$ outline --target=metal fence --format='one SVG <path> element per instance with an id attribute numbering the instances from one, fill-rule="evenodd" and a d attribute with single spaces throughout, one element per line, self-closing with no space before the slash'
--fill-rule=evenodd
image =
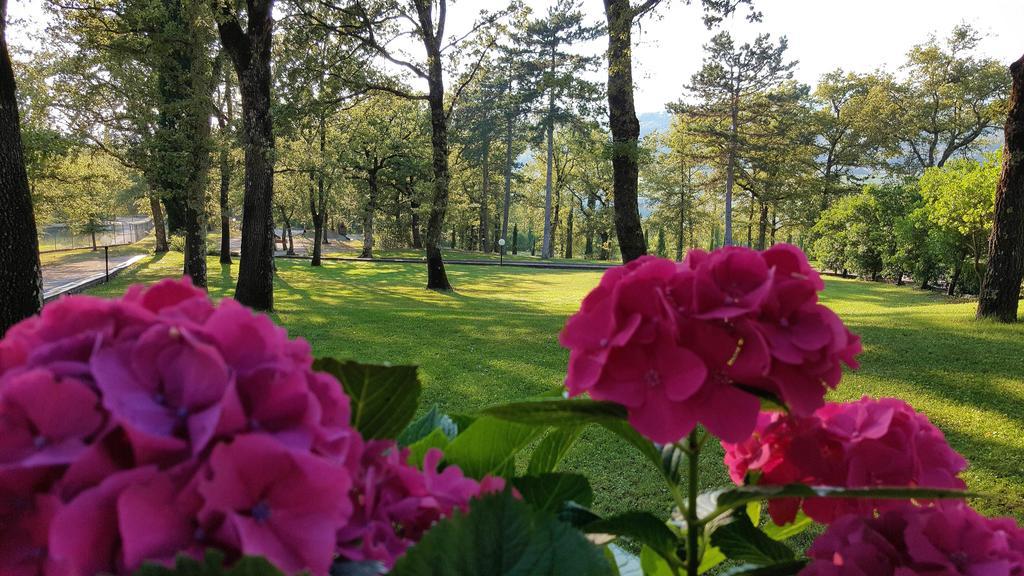
<path id="1" fill-rule="evenodd" d="M 82 248 L 131 244 L 144 238 L 154 227 L 152 218 L 134 218 L 111 221 L 100 226 L 93 232 L 77 231 L 64 224 L 53 224 L 42 227 L 39 231 L 39 248 L 41 253 Z"/>

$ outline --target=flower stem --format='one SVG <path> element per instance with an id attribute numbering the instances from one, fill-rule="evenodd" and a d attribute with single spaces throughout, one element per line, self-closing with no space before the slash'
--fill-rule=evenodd
<path id="1" fill-rule="evenodd" d="M 698 432 L 695 428 L 687 438 L 688 450 L 688 504 L 686 508 L 687 552 L 686 559 L 688 576 L 697 576 L 700 563 L 699 550 L 700 523 L 699 523 L 697 502 L 699 485 L 699 455 L 701 447 L 698 437 Z"/>

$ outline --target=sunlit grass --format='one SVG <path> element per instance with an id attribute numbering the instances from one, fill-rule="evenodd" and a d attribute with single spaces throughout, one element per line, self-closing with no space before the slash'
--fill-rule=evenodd
<path id="1" fill-rule="evenodd" d="M 568 354 L 556 344 L 559 329 L 600 277 L 600 272 L 449 266 L 449 276 L 457 291 L 449 295 L 424 289 L 425 271 L 423 265 L 328 262 L 321 268 L 312 268 L 304 261 L 279 261 L 273 317 L 293 334 L 310 340 L 316 354 L 374 362 L 419 364 L 424 387 L 424 407 L 436 404 L 449 413 L 471 412 L 486 406 L 543 393 L 561 386 Z M 866 342 L 860 371 L 849 374 L 832 398 L 846 400 L 865 395 L 903 397 L 944 429 L 951 444 L 972 462 L 966 476 L 971 489 L 989 496 L 974 503 L 986 514 L 1024 516 L 1024 325 L 1010 326 L 975 321 L 973 304 L 893 286 L 830 278 L 823 297 Z M 593 480 L 599 510 L 611 511 L 640 507 L 666 515 L 671 505 L 654 472 L 623 443 L 599 430 L 589 430 L 565 463 L 567 469 L 584 471 Z M 154 259 L 92 292 L 107 295 L 119 294 L 130 283 L 177 275 L 181 268 L 181 254 L 173 253 Z M 208 261 L 212 295 L 230 296 L 237 267 L 223 268 L 213 257 Z M 710 485 L 726 483 L 724 470 L 710 466 L 702 481 Z M 715 447 L 707 459 L 720 459 L 721 451 Z"/>

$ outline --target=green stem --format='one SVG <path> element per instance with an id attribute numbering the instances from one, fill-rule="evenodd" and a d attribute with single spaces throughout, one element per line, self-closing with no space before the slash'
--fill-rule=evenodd
<path id="1" fill-rule="evenodd" d="M 698 576 L 698 569 L 700 564 L 699 539 L 701 527 L 698 516 L 698 508 L 697 503 L 699 484 L 699 455 L 701 447 L 698 436 L 698 432 L 695 428 L 687 438 L 688 448 L 688 505 L 686 509 L 687 545 L 687 552 L 686 559 L 688 576 Z"/>

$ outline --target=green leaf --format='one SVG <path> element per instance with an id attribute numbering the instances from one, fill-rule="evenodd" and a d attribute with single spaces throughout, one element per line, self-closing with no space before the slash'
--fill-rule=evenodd
<path id="1" fill-rule="evenodd" d="M 643 546 L 640 555 L 640 561 L 644 576 L 673 576 L 676 574 L 666 560 L 651 548 L 647 546 Z"/>
<path id="2" fill-rule="evenodd" d="M 763 566 L 785 561 L 793 560 L 795 556 L 793 551 L 783 544 L 769 537 L 752 524 L 747 514 L 734 514 L 729 521 L 716 529 L 711 535 L 710 541 L 712 545 L 720 549 L 723 554 L 729 559 Z"/>
<path id="3" fill-rule="evenodd" d="M 244 557 L 229 568 L 224 567 L 224 554 L 217 550 L 211 549 L 206 551 L 204 558 L 201 562 L 185 555 L 178 555 L 173 568 L 152 564 L 145 564 L 134 572 L 134 576 L 284 576 L 284 574 L 262 557 Z"/>
<path id="4" fill-rule="evenodd" d="M 712 514 L 716 515 L 730 509 L 758 500 L 793 497 L 798 498 L 822 497 L 827 498 L 865 498 L 888 499 L 931 499 L 954 498 L 960 499 L 976 496 L 975 494 L 957 490 L 929 488 L 895 487 L 849 488 L 826 486 L 811 486 L 799 484 L 776 486 L 743 486 L 731 488 L 720 493 L 717 500 L 718 507 Z"/>
<path id="5" fill-rule="evenodd" d="M 567 473 L 546 473 L 540 475 L 520 477 L 513 479 L 512 483 L 521 494 L 526 502 L 537 508 L 554 513 L 559 512 L 565 503 L 571 501 L 588 508 L 592 503 L 593 493 L 588 481 L 583 475 Z"/>
<path id="6" fill-rule="evenodd" d="M 449 437 L 439 428 L 435 428 L 432 432 L 425 437 L 412 444 L 408 447 L 410 451 L 409 461 L 422 470 L 425 454 L 432 448 L 445 449 L 449 443 Z"/>
<path id="7" fill-rule="evenodd" d="M 557 514 L 559 519 L 572 525 L 577 528 L 581 528 L 586 525 L 601 519 L 601 517 L 585 507 L 571 501 L 565 503 L 561 510 Z"/>
<path id="8" fill-rule="evenodd" d="M 410 422 L 415 414 L 421 389 L 416 366 L 391 366 L 362 364 L 350 361 L 341 362 L 332 358 L 321 358 L 314 362 L 313 368 L 333 375 L 342 383 L 344 390 L 350 399 L 352 412 L 351 423 L 366 439 L 381 438 L 395 439 Z"/>
<path id="9" fill-rule="evenodd" d="M 387 573 L 387 568 L 380 561 L 362 561 L 358 562 L 344 561 L 336 561 L 330 570 L 330 576 L 379 576 Z"/>
<path id="10" fill-rule="evenodd" d="M 698 574 L 703 574 L 709 571 L 719 565 L 727 559 L 719 548 L 712 546 L 708 546 L 705 550 L 701 558 L 701 562 L 698 568 Z"/>
<path id="11" fill-rule="evenodd" d="M 400 446 L 409 446 L 424 438 L 436 429 L 440 429 L 445 434 L 449 440 L 455 437 L 458 432 L 458 428 L 452 419 L 440 412 L 435 404 L 426 414 L 425 414 L 407 426 L 398 437 L 397 441 Z"/>
<path id="12" fill-rule="evenodd" d="M 466 475 L 478 479 L 490 474 L 509 477 L 515 474 L 515 455 L 540 434 L 543 430 L 536 427 L 513 423 L 489 417 L 481 417 L 455 438 L 447 447 L 445 454 L 447 463 L 458 465 Z"/>
<path id="13" fill-rule="evenodd" d="M 580 532 L 555 518 L 552 514 L 537 510 L 518 500 L 507 491 L 473 501 L 468 514 L 458 512 L 435 526 L 397 562 L 391 574 L 395 576 L 487 576 L 578 575 L 611 576 L 612 571 L 600 548 L 588 542 Z"/>
<path id="14" fill-rule="evenodd" d="M 813 520 L 806 516 L 802 511 L 798 511 L 796 518 L 791 522 L 781 526 L 769 521 L 762 529 L 768 536 L 775 540 L 780 541 L 786 540 L 803 532 L 813 525 Z"/>
<path id="15" fill-rule="evenodd" d="M 512 403 L 488 408 L 483 413 L 503 420 L 534 425 L 546 425 L 558 427 L 572 427 L 590 424 L 597 424 L 616 434 L 633 446 L 667 478 L 671 481 L 663 467 L 661 452 L 654 444 L 639 434 L 626 420 L 626 409 L 621 405 L 609 402 L 602 402 L 586 399 L 556 399 Z"/>
<path id="16" fill-rule="evenodd" d="M 678 562 L 675 552 L 677 545 L 677 539 L 674 533 L 667 527 L 665 523 L 650 513 L 638 511 L 633 511 L 616 516 L 604 518 L 590 523 L 582 527 L 583 531 L 592 534 L 608 534 L 620 537 L 626 537 L 649 547 L 670 562 Z"/>
<path id="17" fill-rule="evenodd" d="M 611 402 L 602 402 L 586 399 L 554 399 L 511 403 L 487 408 L 483 413 L 501 419 L 525 424 L 559 426 L 572 426 L 605 421 L 624 421 L 627 415 L 625 407 Z"/>
<path id="18" fill-rule="evenodd" d="M 533 453 L 527 471 L 530 476 L 554 471 L 581 433 L 582 427 L 573 427 L 557 428 L 551 431 L 539 444 Z"/>
<path id="19" fill-rule="evenodd" d="M 725 571 L 722 576 L 793 576 L 798 574 L 807 564 L 808 560 L 792 560 L 767 566 L 745 565 L 737 566 Z"/>

